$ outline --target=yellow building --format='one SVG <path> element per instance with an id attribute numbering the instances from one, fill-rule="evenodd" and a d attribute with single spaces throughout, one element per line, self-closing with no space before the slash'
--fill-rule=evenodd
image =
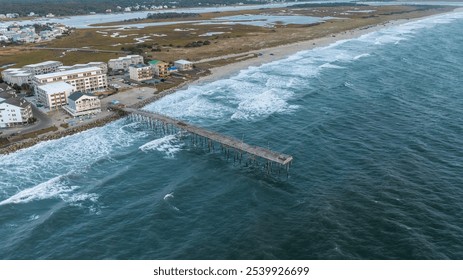
<path id="1" fill-rule="evenodd" d="M 169 64 L 165 62 L 157 60 L 152 60 L 148 62 L 150 63 L 149 64 L 153 69 L 154 75 L 161 78 L 169 76 L 169 72 L 168 67 L 169 69 Z"/>

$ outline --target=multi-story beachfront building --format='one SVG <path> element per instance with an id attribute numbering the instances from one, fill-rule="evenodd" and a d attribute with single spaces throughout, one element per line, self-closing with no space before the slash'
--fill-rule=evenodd
<path id="1" fill-rule="evenodd" d="M 169 68 L 169 64 L 165 62 L 157 60 L 151 60 L 150 62 L 149 60 L 149 64 L 153 69 L 154 75 L 155 75 L 162 78 L 168 76 L 169 76 L 170 73 L 168 69 Z"/>
<path id="2" fill-rule="evenodd" d="M 139 65 L 130 66 L 129 69 L 129 73 L 130 79 L 137 81 L 143 81 L 148 80 L 153 78 L 153 70 L 151 66 L 142 64 L 137 64 Z"/>
<path id="3" fill-rule="evenodd" d="M 83 68 L 70 70 L 46 74 L 42 75 L 38 75 L 33 78 L 34 87 L 36 88 L 39 86 L 60 81 L 65 82 L 69 84 L 74 87 L 74 91 L 81 91 L 86 92 L 101 91 L 107 89 L 107 76 L 100 67 L 87 67 Z"/>
<path id="4" fill-rule="evenodd" d="M 6 99 L 0 98 L 0 127 L 10 127 L 27 123 L 29 119 L 33 117 L 32 108 L 30 103 L 25 100 L 21 98 L 10 98 Z"/>
<path id="5" fill-rule="evenodd" d="M 127 71 L 129 70 L 129 66 L 131 65 L 144 64 L 143 57 L 139 55 L 129 55 L 125 57 L 120 57 L 116 59 L 110 59 L 108 62 L 108 66 L 112 71 L 121 70 Z"/>
<path id="6" fill-rule="evenodd" d="M 63 65 L 61 62 L 57 61 L 46 61 L 40 63 L 27 65 L 22 68 L 23 71 L 26 71 L 34 75 L 40 75 L 54 72 L 58 71 L 58 68 Z"/>
<path id="7" fill-rule="evenodd" d="M 20 68 L 11 68 L 4 70 L 1 75 L 3 80 L 7 83 L 11 85 L 12 85 L 16 84 L 20 86 L 23 84 L 29 84 L 32 82 L 33 74 Z"/>
<path id="8" fill-rule="evenodd" d="M 89 67 L 98 67 L 102 69 L 105 74 L 108 72 L 108 67 L 106 63 L 102 62 L 88 62 L 90 63 L 82 64 L 77 64 L 70 66 L 62 66 L 58 67 L 58 71 L 66 71 L 71 70 L 84 68 Z"/>
<path id="9" fill-rule="evenodd" d="M 174 66 L 178 68 L 179 71 L 188 71 L 193 69 L 193 63 L 189 61 L 185 60 L 178 60 L 174 62 Z"/>
<path id="10" fill-rule="evenodd" d="M 84 115 L 93 114 L 101 112 L 101 103 L 99 99 L 95 96 L 91 94 L 87 94 L 80 92 L 75 92 L 69 96 L 68 101 L 69 105 L 63 108 L 70 114 L 75 117 Z"/>
<path id="11" fill-rule="evenodd" d="M 68 102 L 68 98 L 73 91 L 74 91 L 74 87 L 67 83 L 62 81 L 58 82 L 52 83 L 36 86 L 36 92 L 38 101 L 42 102 L 46 107 L 52 110 L 65 106 Z"/>

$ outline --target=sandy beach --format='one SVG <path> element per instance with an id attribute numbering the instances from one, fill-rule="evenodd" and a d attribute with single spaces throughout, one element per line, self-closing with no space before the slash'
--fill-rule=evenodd
<path id="1" fill-rule="evenodd" d="M 189 84 L 198 84 L 207 83 L 226 78 L 238 73 L 243 70 L 253 66 L 255 67 L 278 60 L 284 59 L 301 51 L 307 51 L 315 48 L 328 46 L 339 41 L 357 38 L 361 36 L 390 26 L 401 24 L 418 19 L 407 20 L 401 19 L 388 22 L 388 23 L 354 29 L 346 32 L 334 33 L 328 36 L 295 43 L 268 48 L 261 49 L 257 51 L 252 51 L 234 55 L 237 57 L 242 57 L 248 55 L 255 54 L 254 57 L 242 60 L 222 66 L 210 69 L 211 74 L 194 81 Z"/>
<path id="2" fill-rule="evenodd" d="M 282 45 L 275 47 L 265 48 L 255 51 L 244 52 L 232 55 L 235 57 L 241 58 L 248 55 L 255 55 L 251 58 L 238 60 L 238 61 L 210 69 L 211 74 L 187 84 L 186 87 L 192 84 L 198 84 L 207 83 L 229 77 L 238 73 L 243 70 L 253 66 L 255 67 L 278 60 L 284 59 L 301 51 L 307 51 L 315 48 L 327 46 L 342 40 L 347 40 L 357 38 L 363 35 L 377 31 L 385 28 L 419 20 L 435 16 L 436 14 L 433 15 L 410 19 L 402 19 L 392 20 L 382 24 L 372 25 L 332 34 L 327 36 L 290 44 Z M 452 12 L 463 12 L 463 8 L 455 8 Z M 215 58 L 210 58 L 207 60 L 212 60 Z M 258 56 L 259 53 L 263 55 Z"/>

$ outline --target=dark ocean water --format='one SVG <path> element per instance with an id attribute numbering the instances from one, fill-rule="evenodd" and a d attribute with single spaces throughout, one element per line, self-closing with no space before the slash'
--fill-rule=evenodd
<path id="1" fill-rule="evenodd" d="M 228 79 L 187 88 L 146 107 L 255 144 L 293 155 L 295 159 L 289 177 L 269 176 L 255 169 L 227 162 L 223 155 L 192 147 L 175 135 L 158 135 L 143 124 L 126 119 L 76 135 L 49 142 L 0 158 L 0 259 L 463 259 L 463 31 L 463 13 L 451 13 L 395 26 L 326 47 L 296 54 L 287 59 L 248 69 Z"/>

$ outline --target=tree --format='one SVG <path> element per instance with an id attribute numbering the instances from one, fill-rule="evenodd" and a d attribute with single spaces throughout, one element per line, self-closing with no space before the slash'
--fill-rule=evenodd
<path id="1" fill-rule="evenodd" d="M 35 117 L 32 117 L 28 119 L 27 122 L 29 124 L 35 123 L 37 120 Z"/>
<path id="2" fill-rule="evenodd" d="M 15 90 L 16 90 L 17 93 L 19 93 L 21 89 L 21 87 L 17 84 L 16 83 L 11 87 Z"/>
<path id="3" fill-rule="evenodd" d="M 24 83 L 21 85 L 21 89 L 26 91 L 30 90 L 30 85 L 26 83 Z"/>

